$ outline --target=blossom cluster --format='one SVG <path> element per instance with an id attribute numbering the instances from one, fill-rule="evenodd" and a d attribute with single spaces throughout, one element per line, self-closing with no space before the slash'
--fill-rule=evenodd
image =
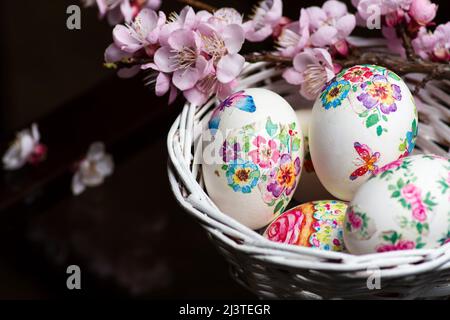
<path id="1" fill-rule="evenodd" d="M 356 20 L 355 15 L 349 13 L 346 5 L 342 2 L 334 0 L 330 0 L 323 3 L 322 7 L 314 6 L 300 10 L 300 19 L 286 26 L 281 33 L 277 41 L 280 54 L 293 59 L 293 67 L 286 70 L 283 75 L 287 82 L 292 84 L 301 86 L 301 94 L 308 99 L 315 99 L 325 83 L 333 78 L 339 67 L 331 62 L 334 56 L 344 57 L 348 55 L 349 49 L 347 39 L 354 29 L 356 25 Z"/>
<path id="2" fill-rule="evenodd" d="M 189 102 L 198 105 L 202 104 L 213 94 L 222 100 L 232 93 L 245 63 L 245 58 L 240 52 L 245 41 L 260 42 L 270 37 L 275 41 L 275 55 L 293 60 L 292 67 L 286 68 L 282 76 L 289 83 L 300 87 L 300 93 L 307 99 L 315 99 L 321 90 L 342 68 L 338 61 L 350 57 L 353 51 L 349 38 L 357 25 L 367 25 L 375 6 L 379 12 L 382 31 L 392 52 L 405 55 L 404 43 L 401 39 L 400 30 L 406 30 L 408 37 L 412 39 L 412 47 L 420 58 L 440 62 L 450 62 L 450 23 L 438 26 L 431 31 L 438 6 L 429 0 L 351 0 L 357 12 L 351 13 L 345 3 L 337 0 L 326 0 L 321 7 L 315 6 L 300 9 L 298 21 L 293 21 L 283 15 L 283 0 L 262 0 L 247 20 L 236 9 L 224 8 L 212 12 L 202 11 L 195 12 L 189 5 L 179 13 L 168 16 L 153 9 L 160 1 L 142 0 L 96 0 L 99 6 L 102 15 L 120 9 L 125 23 L 116 25 L 113 31 L 113 42 L 105 51 L 105 62 L 114 67 L 119 66 L 119 77 L 130 77 L 141 71 L 147 73 L 146 83 L 154 85 L 156 94 L 162 96 L 169 92 L 169 102 L 173 102 L 181 91 Z M 133 11 L 121 10 L 132 7 Z"/>
<path id="3" fill-rule="evenodd" d="M 96 5 L 99 11 L 100 18 L 106 17 L 110 25 L 115 25 L 124 21 L 130 23 L 132 20 L 143 8 L 147 8 L 155 10 L 159 8 L 161 4 L 161 0 L 82 0 L 84 6 L 89 7 Z"/>
<path id="4" fill-rule="evenodd" d="M 405 26 L 409 37 L 413 39 L 412 41 L 414 52 L 423 59 L 427 59 L 439 62 L 446 62 L 450 61 L 450 24 L 448 23 L 436 27 L 434 21 L 437 12 L 438 6 L 429 0 L 352 0 L 358 11 L 358 19 L 363 25 L 370 17 L 370 6 L 377 6 L 383 16 L 383 24 L 382 29 L 383 35 L 387 38 L 389 49 L 396 53 L 404 55 L 405 51 L 396 27 L 402 24 Z M 430 30 L 430 26 L 435 28 L 434 32 Z"/>
<path id="5" fill-rule="evenodd" d="M 220 9 L 213 13 L 202 11 L 195 13 L 191 7 L 187 6 L 178 14 L 174 14 L 168 18 L 163 12 L 157 13 L 150 9 L 142 9 L 130 25 L 117 25 L 113 31 L 114 43 L 108 47 L 105 53 L 105 62 L 117 62 L 127 59 L 150 61 L 146 63 L 140 64 L 121 72 L 125 76 L 132 75 L 140 70 L 152 70 L 155 74 L 155 92 L 160 97 L 170 91 L 170 101 L 173 101 L 179 91 L 183 92 L 186 99 L 195 104 L 203 104 L 210 95 L 214 94 L 223 99 L 232 93 L 236 80 L 243 68 L 246 59 L 239 53 L 245 40 L 245 32 L 243 28 L 243 17 L 234 9 L 228 8 Z"/>

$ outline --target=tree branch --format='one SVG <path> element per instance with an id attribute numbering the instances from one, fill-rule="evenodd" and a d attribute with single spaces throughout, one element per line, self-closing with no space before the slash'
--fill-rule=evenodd
<path id="1" fill-rule="evenodd" d="M 178 0 L 179 2 L 190 6 L 199 10 L 205 10 L 211 12 L 213 12 L 217 10 L 217 8 L 215 7 L 198 0 Z"/>
<path id="2" fill-rule="evenodd" d="M 402 39 L 403 46 L 405 50 L 407 58 L 414 61 L 419 60 L 417 56 L 413 47 L 411 38 L 407 32 L 407 31 L 404 24 L 400 23 L 396 28 L 400 35 L 401 41 Z"/>
<path id="3" fill-rule="evenodd" d="M 409 60 L 398 56 L 382 53 L 368 52 L 364 52 L 357 55 L 352 55 L 344 59 L 335 59 L 334 62 L 346 68 L 356 65 L 367 64 L 371 64 L 383 66 L 391 70 L 400 75 L 403 75 L 411 73 L 422 73 L 432 79 L 450 79 L 450 64 L 441 63 L 421 60 Z M 263 62 L 263 61 L 285 66 L 292 66 L 292 59 L 284 57 L 271 53 L 266 53 L 258 54 L 253 53 L 251 54 L 245 55 L 246 61 L 251 62 Z"/>

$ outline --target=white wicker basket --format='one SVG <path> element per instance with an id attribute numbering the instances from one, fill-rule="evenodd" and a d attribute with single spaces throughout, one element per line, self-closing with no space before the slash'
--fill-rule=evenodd
<path id="1" fill-rule="evenodd" d="M 194 157 L 201 132 L 193 128 L 202 128 L 202 122 L 208 120 L 208 112 L 217 102 L 213 98 L 201 108 L 186 104 L 173 125 L 168 135 L 169 169 L 169 179 L 176 198 L 183 208 L 200 222 L 206 230 L 217 247 L 230 264 L 232 276 L 240 283 L 261 298 L 298 299 L 400 299 L 433 298 L 450 296 L 450 243 L 436 250 L 420 250 L 400 251 L 358 256 L 354 255 L 286 245 L 269 241 L 221 212 L 209 198 L 202 185 L 201 171 L 198 165 L 194 165 Z M 449 96 L 445 93 L 450 87 L 448 82 L 442 81 L 438 83 L 430 83 L 417 97 L 421 124 L 417 145 L 421 152 L 427 152 L 447 156 L 448 148 L 450 144 L 450 124 Z M 298 89 L 289 85 L 280 77 L 281 71 L 265 63 L 247 64 L 240 80 L 240 88 L 261 87 L 275 91 L 290 101 L 299 96 Z M 381 275 L 381 290 L 368 290 L 367 281 L 370 275 Z M 407 79 L 411 86 L 421 78 L 418 74 Z"/>

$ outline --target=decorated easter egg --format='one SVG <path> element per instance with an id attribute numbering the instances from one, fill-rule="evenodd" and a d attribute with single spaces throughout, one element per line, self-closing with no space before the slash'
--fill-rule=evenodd
<path id="1" fill-rule="evenodd" d="M 402 79 L 393 72 L 382 67 L 371 65 L 358 65 L 342 71 L 326 85 L 314 104 L 309 133 L 309 147 L 315 170 L 321 182 L 330 193 L 341 200 L 350 200 L 358 188 L 373 174 L 381 167 L 401 157 L 409 155 L 414 149 L 418 126 L 418 115 L 412 95 L 409 89 Z"/>
<path id="2" fill-rule="evenodd" d="M 450 160 L 431 155 L 417 155 L 404 158 L 391 163 L 379 169 L 378 174 L 369 179 L 356 193 L 348 208 L 345 219 L 344 236 L 345 245 L 349 252 L 356 254 L 361 254 L 399 250 L 430 248 L 436 248 L 450 241 Z"/>
<path id="3" fill-rule="evenodd" d="M 219 209 L 243 224 L 253 229 L 264 227 L 286 208 L 292 197 L 299 181 L 304 157 L 302 132 L 292 108 L 280 95 L 268 90 L 255 88 L 243 90 L 233 94 L 214 109 L 202 136 L 209 146 L 204 148 L 202 172 L 207 192 Z"/>
<path id="4" fill-rule="evenodd" d="M 312 108 L 310 109 L 301 109 L 295 111 L 304 136 L 304 150 L 305 154 L 304 159 L 304 163 L 301 178 L 297 189 L 294 195 L 294 199 L 300 203 L 304 203 L 313 199 L 323 199 L 334 198 L 323 186 L 315 173 L 309 150 L 309 127 L 312 114 Z"/>
<path id="5" fill-rule="evenodd" d="M 347 204 L 340 201 L 331 200 L 327 201 L 319 201 L 309 202 L 298 206 L 282 214 L 271 223 L 264 233 L 264 237 L 272 241 L 305 247 L 310 247 L 333 251 L 343 251 L 344 247 L 343 236 L 343 225 Z"/>

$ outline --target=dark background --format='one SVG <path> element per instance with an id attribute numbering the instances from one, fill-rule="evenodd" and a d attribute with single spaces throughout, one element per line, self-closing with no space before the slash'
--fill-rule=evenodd
<path id="1" fill-rule="evenodd" d="M 72 0 L 21 1 L 1 1 L 0 6 L 0 64 L 1 72 L 0 101 L 0 152 L 5 150 L 15 131 L 38 121 L 44 141 L 49 147 L 49 159 L 38 167 L 28 167 L 16 172 L 0 172 L 0 298 L 97 297 L 192 298 L 249 298 L 254 297 L 231 280 L 226 263 L 215 250 L 200 226 L 178 207 L 169 189 L 166 171 L 167 159 L 165 141 L 169 127 L 183 105 L 181 100 L 171 106 L 166 106 L 166 98 L 156 99 L 149 89 L 143 87 L 140 79 L 118 80 L 113 72 L 102 67 L 104 50 L 111 41 L 111 29 L 105 21 L 98 21 L 96 8 L 82 10 L 82 30 L 72 32 L 66 28 L 66 7 L 79 2 Z M 71 169 L 75 161 L 82 157 L 90 143 L 97 140 L 104 141 L 116 160 L 116 172 L 101 187 L 87 191 L 78 198 L 70 194 Z M 79 293 L 66 290 L 66 267 L 71 264 L 80 265 L 82 272 L 82 289 Z M 323 1 L 285 1 L 285 15 L 297 19 L 300 6 L 321 5 Z M 208 1 L 215 6 L 232 6 L 247 14 L 257 1 Z M 448 3 L 444 1 L 433 1 L 440 4 L 438 23 L 447 21 Z M 163 0 L 163 11 L 168 12 L 182 8 L 177 1 Z M 359 31 L 359 35 L 372 36 L 377 32 Z"/>

